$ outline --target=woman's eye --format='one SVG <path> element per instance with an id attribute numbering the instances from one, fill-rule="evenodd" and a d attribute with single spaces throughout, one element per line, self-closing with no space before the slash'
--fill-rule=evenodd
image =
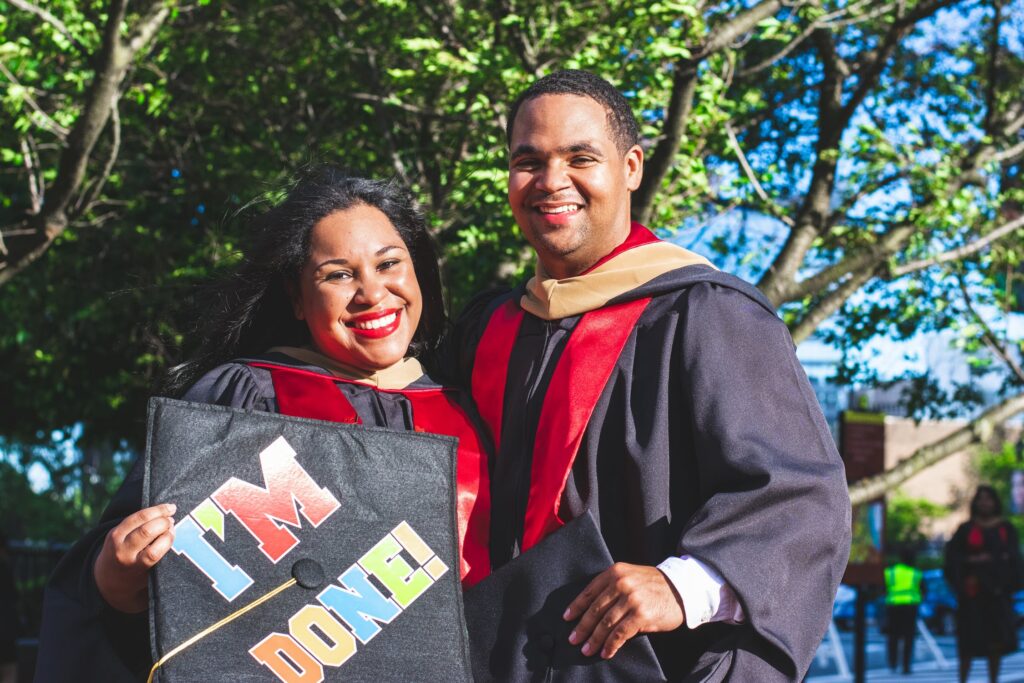
<path id="1" fill-rule="evenodd" d="M 401 263 L 401 261 L 397 259 L 389 259 L 389 260 L 382 262 L 378 267 L 379 270 L 386 270 L 394 267 Z"/>
<path id="2" fill-rule="evenodd" d="M 326 275 L 325 280 L 329 281 L 338 280 L 346 280 L 352 277 L 351 273 L 344 271 L 335 271 Z"/>

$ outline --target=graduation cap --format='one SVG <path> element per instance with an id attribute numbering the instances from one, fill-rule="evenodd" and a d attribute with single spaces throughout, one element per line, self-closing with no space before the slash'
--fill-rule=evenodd
<path id="1" fill-rule="evenodd" d="M 614 563 L 591 514 L 586 513 L 567 524 L 466 591 L 464 598 L 471 648 L 474 681 L 487 681 L 665 681 L 665 677 L 646 636 L 641 635 L 628 640 L 611 660 L 583 655 L 580 646 L 569 644 L 568 637 L 574 624 L 563 620 L 564 611 L 595 576 Z"/>
<path id="2" fill-rule="evenodd" d="M 143 504 L 176 503 L 175 545 L 150 573 L 150 633 L 154 665 L 150 678 L 163 682 L 213 680 L 280 680 L 286 683 L 327 680 L 469 680 L 470 672 L 459 572 L 455 498 L 456 441 L 450 437 L 361 427 L 164 399 L 151 400 Z"/>

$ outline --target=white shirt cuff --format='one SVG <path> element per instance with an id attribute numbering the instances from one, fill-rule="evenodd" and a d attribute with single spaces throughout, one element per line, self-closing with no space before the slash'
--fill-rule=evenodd
<path id="1" fill-rule="evenodd" d="M 685 555 L 681 557 L 670 557 L 657 566 L 666 576 L 679 594 L 683 604 L 686 626 L 691 629 L 710 622 L 723 622 L 733 624 L 744 623 L 745 615 L 741 605 L 734 591 L 715 570 L 693 557 Z"/>

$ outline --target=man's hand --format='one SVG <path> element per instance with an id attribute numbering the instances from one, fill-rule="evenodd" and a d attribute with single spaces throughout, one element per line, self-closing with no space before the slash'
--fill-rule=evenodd
<path id="1" fill-rule="evenodd" d="M 681 600 L 665 575 L 655 567 L 617 563 L 596 577 L 570 605 L 563 616 L 566 621 L 581 618 L 568 640 L 573 644 L 584 643 L 582 651 L 585 656 L 599 653 L 605 659 L 611 658 L 628 639 L 640 633 L 672 631 L 685 623 L 685 614 Z"/>
<path id="2" fill-rule="evenodd" d="M 109 605 L 120 612 L 133 613 L 144 611 L 148 605 L 148 572 L 167 552 L 172 547 L 174 532 L 173 514 L 177 508 L 172 504 L 162 504 L 141 510 L 127 517 L 108 533 L 93 568 L 94 580 L 101 595 Z"/>

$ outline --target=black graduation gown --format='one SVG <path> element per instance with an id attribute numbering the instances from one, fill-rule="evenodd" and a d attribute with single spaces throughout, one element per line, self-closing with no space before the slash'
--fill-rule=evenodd
<path id="1" fill-rule="evenodd" d="M 829 624 L 833 599 L 849 556 L 850 508 L 843 466 L 812 389 L 796 358 L 790 333 L 761 294 L 743 281 L 700 264 L 669 271 L 607 303 L 652 297 L 631 332 L 594 409 L 563 492 L 559 514 L 565 521 L 591 511 L 614 560 L 654 566 L 671 555 L 690 554 L 717 570 L 738 595 L 748 621 L 743 625 L 709 624 L 650 637 L 668 680 L 684 679 L 750 681 L 801 680 Z M 491 565 L 495 570 L 518 554 L 522 543 L 534 443 L 541 406 L 559 356 L 580 316 L 546 321 L 526 312 L 509 359 L 499 448 L 492 467 Z M 513 296 L 517 302 L 526 290 L 521 286 L 511 292 L 482 294 L 466 308 L 443 360 L 452 381 L 469 389 L 478 345 L 492 313 Z"/>
<path id="2" fill-rule="evenodd" d="M 98 526 L 77 542 L 57 566 L 45 590 L 38 661 L 35 680 L 39 682 L 90 681 L 109 683 L 145 681 L 152 665 L 147 614 L 126 615 L 110 608 L 99 594 L 93 578 L 92 567 L 108 532 L 125 518 L 141 508 L 144 471 L 140 457 L 105 511 Z M 279 412 L 270 370 L 239 361 L 219 366 L 205 375 L 182 396 L 183 400 L 275 413 Z M 365 425 L 403 431 L 414 431 L 410 402 L 399 393 L 378 391 L 367 385 L 339 381 L 338 386 Z M 302 363 L 282 353 L 269 353 L 264 356 L 247 360 L 287 365 L 327 375 L 322 368 Z M 426 375 L 411 384 L 408 388 L 431 388 L 439 386 Z"/>
<path id="3" fill-rule="evenodd" d="M 968 520 L 959 527 L 945 547 L 944 576 L 957 594 L 957 645 L 960 658 L 987 657 L 993 652 L 1003 656 L 1018 650 L 1017 617 L 1015 613 L 1013 593 L 1020 585 L 1021 562 L 1018 535 L 1013 525 L 1006 520 L 987 528 Z M 987 560 L 980 560 L 980 556 L 987 556 Z"/>

